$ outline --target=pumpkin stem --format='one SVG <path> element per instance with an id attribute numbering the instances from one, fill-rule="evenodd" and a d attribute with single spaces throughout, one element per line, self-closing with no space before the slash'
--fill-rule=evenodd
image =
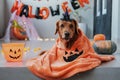
<path id="1" fill-rule="evenodd" d="M 13 27 L 22 28 L 15 19 L 14 21 L 13 19 L 12 23 Z"/>

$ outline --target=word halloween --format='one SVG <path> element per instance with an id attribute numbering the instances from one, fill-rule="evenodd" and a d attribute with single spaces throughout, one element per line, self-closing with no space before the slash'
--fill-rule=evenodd
<path id="1" fill-rule="evenodd" d="M 24 16 L 23 15 L 26 17 L 32 18 L 43 19 L 47 19 L 49 16 L 51 10 L 51 14 L 52 16 L 59 15 L 60 15 L 60 6 L 58 5 L 56 6 L 56 10 L 52 10 L 54 9 L 50 6 L 49 8 L 45 7 L 39 8 L 41 7 L 36 7 L 35 14 L 32 13 L 32 6 L 30 5 L 26 5 L 22 3 L 19 4 L 17 0 L 16 0 L 13 6 L 12 7 L 11 11 L 12 13 L 17 10 L 17 13 L 16 14 L 20 16 Z M 70 0 L 72 6 L 74 10 L 81 8 L 79 7 L 84 7 L 85 4 L 89 4 L 89 0 Z M 70 13 L 72 11 L 69 7 L 68 9 L 68 2 L 66 1 L 67 2 L 63 2 L 61 6 L 64 12 L 66 11 L 66 7 Z"/>

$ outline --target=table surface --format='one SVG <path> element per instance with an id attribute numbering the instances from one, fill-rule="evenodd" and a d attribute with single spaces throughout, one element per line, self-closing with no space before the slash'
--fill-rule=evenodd
<path id="1" fill-rule="evenodd" d="M 30 51 L 25 52 L 23 57 L 23 61 L 21 62 L 7 62 L 4 57 L 2 53 L 0 55 L 0 67 L 27 67 L 25 65 L 27 60 L 28 60 L 34 57 L 38 56 L 39 53 L 44 50 L 49 50 L 55 42 L 56 41 L 43 41 L 37 40 L 39 41 L 11 41 L 14 42 L 25 43 L 25 47 L 27 48 L 28 46 L 30 49 Z M 108 62 L 104 63 L 100 66 L 97 68 L 109 67 L 113 68 L 111 67 L 115 68 L 119 67 L 120 69 L 120 53 L 117 52 L 117 53 L 112 54 L 115 55 L 115 60 Z M 5 42 L 1 40 L 0 43 L 0 51 L 2 49 L 1 46 L 2 43 L 6 43 Z M 37 48 L 41 48 L 41 50 L 39 50 L 36 52 L 33 50 Z"/>

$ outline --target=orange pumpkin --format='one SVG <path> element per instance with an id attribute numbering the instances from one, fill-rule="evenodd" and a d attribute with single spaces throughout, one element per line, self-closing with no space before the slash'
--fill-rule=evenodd
<path id="1" fill-rule="evenodd" d="M 21 28 L 13 27 L 12 30 L 13 34 L 17 39 L 21 40 L 25 40 L 27 37 L 25 30 Z"/>
<path id="2" fill-rule="evenodd" d="M 2 43 L 2 48 L 4 55 L 4 56 L 6 60 L 6 61 L 11 62 L 18 62 L 22 61 L 24 49 L 24 43 L 4 43 L 3 45 Z"/>
<path id="3" fill-rule="evenodd" d="M 94 37 L 94 41 L 105 40 L 106 38 L 104 34 L 96 34 Z"/>
<path id="4" fill-rule="evenodd" d="M 24 40 L 27 39 L 27 35 L 25 30 L 17 23 L 18 22 L 14 20 L 12 25 L 11 30 L 12 32 L 15 37 L 16 38 L 20 40 Z"/>

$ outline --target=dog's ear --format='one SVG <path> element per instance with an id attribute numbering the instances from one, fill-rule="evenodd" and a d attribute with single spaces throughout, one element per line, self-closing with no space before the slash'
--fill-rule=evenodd
<path id="1" fill-rule="evenodd" d="M 75 20 L 73 20 L 73 21 L 75 25 L 75 33 L 78 34 L 79 34 L 78 27 L 78 22 Z"/>
<path id="2" fill-rule="evenodd" d="M 57 21 L 56 24 L 56 28 L 55 35 L 56 35 L 59 29 L 59 21 Z"/>

